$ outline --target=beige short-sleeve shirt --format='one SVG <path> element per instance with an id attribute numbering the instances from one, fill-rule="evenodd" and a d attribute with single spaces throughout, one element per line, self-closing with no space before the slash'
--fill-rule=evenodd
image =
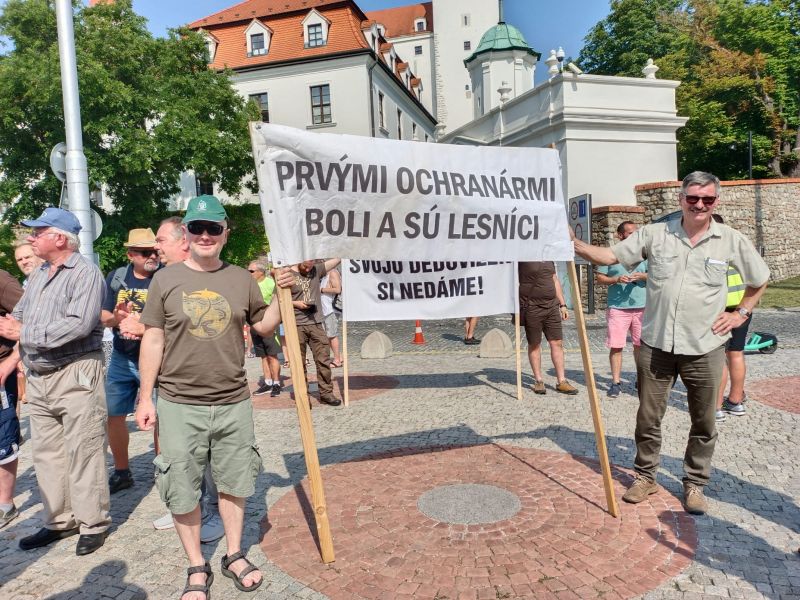
<path id="1" fill-rule="evenodd" d="M 628 238 L 612 247 L 612 251 L 620 263 L 629 270 L 646 258 L 649 262 L 645 309 L 642 328 L 642 339 L 647 345 L 669 352 L 686 355 L 700 355 L 708 353 L 726 342 L 731 334 L 719 335 L 713 333 L 711 327 L 717 316 L 725 310 L 727 291 L 727 272 L 729 264 L 739 271 L 746 287 L 759 287 L 768 281 L 769 269 L 748 238 L 736 230 L 712 220 L 707 233 L 692 247 L 679 219 L 664 223 L 651 224 L 640 228 Z"/>

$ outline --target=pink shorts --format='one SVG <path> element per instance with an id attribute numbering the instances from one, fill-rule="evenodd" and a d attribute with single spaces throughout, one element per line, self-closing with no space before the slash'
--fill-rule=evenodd
<path id="1" fill-rule="evenodd" d="M 626 309 L 608 308 L 606 313 L 607 323 L 607 334 L 606 345 L 610 348 L 624 348 L 626 345 L 627 334 L 630 330 L 633 345 L 638 347 L 641 343 L 641 333 L 644 308 L 636 309 Z"/>

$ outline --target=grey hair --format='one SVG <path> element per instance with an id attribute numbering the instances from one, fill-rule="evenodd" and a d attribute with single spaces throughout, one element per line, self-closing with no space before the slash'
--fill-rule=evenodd
<path id="1" fill-rule="evenodd" d="M 250 261 L 249 265 L 251 265 L 256 269 L 260 271 L 265 274 L 269 271 L 267 267 L 264 263 L 259 260 L 252 260 L 254 261 Z"/>
<path id="2" fill-rule="evenodd" d="M 67 246 L 70 250 L 75 251 L 80 250 L 80 240 L 78 235 L 74 233 L 65 231 L 54 227 L 51 228 L 59 234 L 64 236 L 67 241 Z"/>
<path id="3" fill-rule="evenodd" d="M 715 195 L 720 196 L 720 182 L 719 178 L 712 174 L 707 172 L 698 171 L 694 171 L 685 176 L 682 182 L 681 193 L 685 195 L 688 188 L 693 185 L 697 185 L 703 187 L 714 183 L 715 189 Z"/>
<path id="4" fill-rule="evenodd" d="M 16 249 L 26 246 L 31 246 L 31 242 L 24 238 L 20 239 L 18 239 L 13 242 L 13 247 Z"/>
<path id="5" fill-rule="evenodd" d="M 178 216 L 171 216 L 166 218 L 160 222 L 159 227 L 164 225 L 169 224 L 173 226 L 172 235 L 175 240 L 179 240 L 183 238 L 184 234 L 182 228 L 182 218 Z"/>

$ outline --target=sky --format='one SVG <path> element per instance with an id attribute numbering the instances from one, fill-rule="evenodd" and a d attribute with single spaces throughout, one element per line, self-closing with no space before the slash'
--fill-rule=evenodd
<path id="1" fill-rule="evenodd" d="M 589 30 L 609 13 L 609 0 L 504 0 L 505 20 L 520 29 L 531 47 L 542 54 L 542 61 L 548 56 L 550 50 L 562 46 L 567 56 L 577 57 L 583 45 L 583 40 Z M 237 0 L 134 0 L 134 10 L 149 20 L 150 30 L 156 35 L 164 35 L 167 29 L 184 24 L 237 4 Z M 412 3 L 416 0 L 355 0 L 364 12 Z M 536 82 L 546 79 L 547 68 L 541 61 L 537 65 Z"/>

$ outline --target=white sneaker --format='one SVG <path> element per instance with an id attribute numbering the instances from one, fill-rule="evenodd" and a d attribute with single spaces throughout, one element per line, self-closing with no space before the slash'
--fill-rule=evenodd
<path id="1" fill-rule="evenodd" d="M 174 528 L 173 518 L 171 513 L 167 513 L 167 514 L 157 519 L 152 522 L 153 526 L 156 530 L 164 530 Z"/>
<path id="2" fill-rule="evenodd" d="M 201 524 L 200 539 L 201 543 L 211 543 L 223 537 L 225 533 L 223 524 L 220 515 L 213 513 Z"/>

